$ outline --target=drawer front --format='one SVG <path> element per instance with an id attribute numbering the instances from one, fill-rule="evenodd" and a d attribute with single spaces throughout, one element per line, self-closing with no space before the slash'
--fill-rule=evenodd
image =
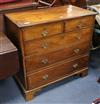
<path id="1" fill-rule="evenodd" d="M 58 23 L 54 23 L 46 24 L 38 25 L 30 27 L 27 27 L 22 29 L 23 33 L 23 37 L 24 41 L 27 41 L 39 38 L 42 38 L 56 34 L 62 33 L 63 31 L 63 26 L 64 26 L 63 22 L 56 22 Z"/>
<path id="2" fill-rule="evenodd" d="M 38 68 L 46 67 L 47 66 L 55 63 L 56 62 L 69 58 L 84 54 L 88 53 L 89 51 L 90 46 L 90 42 L 88 41 L 83 41 L 85 42 L 80 42 L 82 43 L 75 44 L 71 46 L 69 46 L 63 49 L 53 52 L 47 54 L 39 55 L 33 55 L 26 58 L 25 59 L 26 71 L 30 73 L 34 71 L 38 70 Z"/>
<path id="3" fill-rule="evenodd" d="M 88 27 L 93 26 L 94 22 L 94 17 L 93 16 L 89 16 L 87 17 L 83 17 L 75 19 L 70 20 L 65 22 L 65 32 L 76 30 L 77 30 Z"/>
<path id="4" fill-rule="evenodd" d="M 72 61 L 70 62 L 66 62 L 66 61 L 62 63 L 57 64 L 54 66 L 52 66 L 52 67 L 39 72 L 35 73 L 32 74 L 27 76 L 28 88 L 29 89 L 30 89 L 42 86 L 43 85 L 47 84 L 60 78 L 65 76 L 78 70 L 82 70 L 80 69 L 84 68 L 88 66 L 88 56 L 86 56 Z"/>
<path id="5" fill-rule="evenodd" d="M 71 32 L 62 34 L 59 34 L 49 38 L 37 40 L 35 41 L 24 42 L 24 47 L 25 51 L 24 49 L 25 56 L 32 55 L 30 54 L 38 55 L 45 54 L 49 52 L 49 53 L 55 51 L 59 50 L 66 47 L 71 44 L 75 44 L 75 43 L 87 40 L 90 40 L 92 31 L 90 30 L 92 29 L 83 29 L 83 30 Z"/>

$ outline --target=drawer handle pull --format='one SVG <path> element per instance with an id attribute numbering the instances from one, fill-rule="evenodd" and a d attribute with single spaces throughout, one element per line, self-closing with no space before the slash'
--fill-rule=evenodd
<path id="1" fill-rule="evenodd" d="M 43 59 L 41 62 L 44 64 L 48 64 L 48 59 Z"/>
<path id="2" fill-rule="evenodd" d="M 46 37 L 48 35 L 48 31 L 44 31 L 41 33 L 42 37 Z"/>
<path id="3" fill-rule="evenodd" d="M 48 80 L 48 76 L 49 77 L 47 74 L 42 77 L 44 80 Z"/>
<path id="4" fill-rule="evenodd" d="M 73 68 L 77 69 L 75 68 L 78 68 L 79 65 L 78 64 L 74 64 L 73 67 Z"/>
<path id="5" fill-rule="evenodd" d="M 75 49 L 74 51 L 77 55 L 80 51 L 80 49 Z"/>
<path id="6" fill-rule="evenodd" d="M 42 45 L 42 49 L 43 47 L 44 49 L 48 47 L 48 44 L 47 43 L 43 43 Z"/>

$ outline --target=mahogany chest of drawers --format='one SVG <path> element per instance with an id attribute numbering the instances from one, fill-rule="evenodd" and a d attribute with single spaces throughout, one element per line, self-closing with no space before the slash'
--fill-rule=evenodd
<path id="1" fill-rule="evenodd" d="M 6 27 L 8 37 L 9 37 L 18 48 L 20 53 L 21 68 L 19 72 L 16 76 L 17 81 L 19 82 L 22 88 L 26 98 L 26 100 L 31 100 L 35 92 L 48 85 L 74 75 L 79 75 L 83 76 L 87 75 L 88 65 L 89 50 L 91 46 L 91 41 L 93 30 L 95 15 L 95 13 L 87 10 L 83 9 L 70 5 L 66 6 L 64 6 L 49 8 L 48 9 L 32 10 L 24 12 L 16 13 L 10 13 L 5 15 L 7 29 Z"/>
<path id="2" fill-rule="evenodd" d="M 1 32 L 0 33 L 0 80 L 4 79 L 17 73 L 19 69 L 18 56 L 18 50 L 17 49 L 12 43 L 6 36 L 6 35 Z"/>

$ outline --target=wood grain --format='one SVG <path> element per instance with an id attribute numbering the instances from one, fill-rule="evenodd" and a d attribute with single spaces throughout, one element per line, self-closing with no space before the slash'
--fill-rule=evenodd
<path id="1" fill-rule="evenodd" d="M 65 22 L 65 32 L 74 31 L 75 30 L 79 30 L 83 28 L 85 28 L 92 27 L 94 23 L 94 18 L 96 18 L 91 16 L 88 16 L 84 17 L 73 19 L 70 20 Z"/>
<path id="2" fill-rule="evenodd" d="M 77 7 L 70 5 L 65 5 L 67 6 L 56 7 L 44 9 L 38 10 L 32 10 L 24 12 L 16 13 L 14 13 L 6 14 L 6 18 L 7 17 L 14 23 L 19 27 L 32 26 L 38 24 L 48 23 L 58 21 L 69 19 L 71 19 L 84 16 L 94 15 L 97 13 L 88 10 Z"/>
<path id="3" fill-rule="evenodd" d="M 67 48 L 61 48 L 63 49 L 47 53 L 46 55 L 45 53 L 42 55 L 34 55 L 34 54 L 30 56 L 25 58 L 26 71 L 27 73 L 31 73 L 42 69 L 38 69 L 43 67 L 44 67 L 44 68 L 49 65 L 55 64 L 55 63 L 68 58 L 76 57 L 80 55 L 88 54 L 89 53 L 90 43 L 89 41 L 83 41 L 85 42 L 80 42 L 73 45 L 67 46 L 65 47 Z"/>
<path id="4" fill-rule="evenodd" d="M 61 33 L 63 32 L 63 28 L 64 24 L 65 23 L 59 22 L 55 23 L 52 23 L 39 25 L 35 26 L 22 28 L 23 33 L 23 37 L 24 41 L 28 41 L 31 40 L 45 37 L 50 36 Z"/>
<path id="5" fill-rule="evenodd" d="M 60 78 L 67 75 L 68 74 L 72 73 L 70 72 L 75 72 L 75 70 L 81 70 L 83 68 L 88 66 L 88 57 L 86 56 L 82 58 L 81 58 L 68 62 L 64 61 L 66 62 L 60 63 L 59 64 L 48 68 L 43 70 L 43 72 L 41 69 L 41 72 L 34 73 L 30 75 L 27 76 L 28 85 L 28 89 L 30 89 L 34 88 L 39 87 L 52 81 Z M 76 69 L 75 67 L 74 69 L 74 65 L 77 65 Z"/>
<path id="6" fill-rule="evenodd" d="M 4 34 L 0 32 L 0 80 L 5 79 L 16 74 L 18 72 L 19 68 L 19 66 L 18 53 L 17 49 L 12 43 L 6 36 L 5 34 L 4 36 Z"/>
<path id="7" fill-rule="evenodd" d="M 89 40 L 91 36 L 92 31 L 90 30 L 92 30 L 90 27 L 89 29 L 85 29 L 71 32 L 67 33 L 58 34 L 53 36 L 54 37 L 44 38 L 46 39 L 41 39 L 34 41 L 36 40 L 25 42 L 24 43 L 24 48 L 25 56 L 31 55 L 32 54 L 36 55 L 40 55 L 45 53 L 46 55 L 46 53 L 59 50 L 68 46 L 71 44 L 73 44 L 74 46 L 75 43 L 87 40 Z"/>
<path id="8" fill-rule="evenodd" d="M 66 5 L 68 6 L 63 6 L 45 9 L 35 10 L 31 10 L 24 12 L 14 13 L 10 13 L 5 15 L 6 18 L 7 32 L 8 37 L 18 46 L 21 61 L 20 62 L 21 66 L 22 66 L 17 76 L 18 79 L 21 84 L 19 84 L 24 86 L 25 98 L 28 100 L 32 99 L 32 94 L 36 94 L 34 93 L 39 89 L 63 79 L 72 76 L 76 74 L 83 76 L 87 75 L 89 49 L 90 51 L 93 30 L 95 18 L 95 13 L 88 10 L 83 9 L 70 5 Z"/>

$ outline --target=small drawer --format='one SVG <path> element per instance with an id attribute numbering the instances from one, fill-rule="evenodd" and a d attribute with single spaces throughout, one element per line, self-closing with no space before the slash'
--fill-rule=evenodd
<path id="1" fill-rule="evenodd" d="M 79 56 L 80 55 L 87 54 L 89 51 L 90 46 L 90 42 L 88 41 L 83 41 L 85 42 L 80 42 L 77 44 L 75 44 L 71 46 L 67 46 L 66 48 L 53 52 L 47 54 L 39 55 L 35 55 L 29 56 L 26 58 L 25 59 L 26 71 L 27 73 L 31 73 L 38 70 L 38 68 L 46 67 L 46 66 L 54 64 L 56 62 L 58 62 L 65 59 Z"/>
<path id="2" fill-rule="evenodd" d="M 27 75 L 27 81 L 28 89 L 36 88 L 42 86 L 46 85 L 44 84 L 49 84 L 51 82 L 59 79 L 68 75 L 69 75 L 69 74 L 82 69 L 87 67 L 88 65 L 88 56 L 83 57 L 78 59 L 76 59 L 72 61 L 68 62 L 66 60 L 63 62 L 61 62 L 57 64 L 56 65 L 40 71 L 36 73 L 33 73 L 29 75 Z"/>
<path id="3" fill-rule="evenodd" d="M 86 28 L 88 29 L 78 30 L 80 31 L 75 31 L 67 33 L 60 34 L 47 38 L 34 41 L 32 41 L 24 42 L 24 50 L 25 56 L 32 55 L 32 54 L 36 55 L 40 55 L 48 53 L 59 50 L 63 48 L 68 47 L 68 45 L 74 44 L 78 42 L 89 40 L 90 40 L 92 32 L 91 27 L 90 29 Z"/>
<path id="4" fill-rule="evenodd" d="M 43 24 L 30 27 L 26 27 L 22 29 L 23 33 L 23 40 L 26 41 L 27 41 L 39 38 L 43 38 L 51 35 L 58 34 L 63 32 L 63 26 L 64 26 L 63 22 L 57 22 L 57 23 Z"/>
<path id="5" fill-rule="evenodd" d="M 83 28 L 87 28 L 88 27 L 93 26 L 94 22 L 94 16 L 90 16 L 86 17 L 76 18 L 65 22 L 65 32 L 76 30 L 78 30 Z"/>

